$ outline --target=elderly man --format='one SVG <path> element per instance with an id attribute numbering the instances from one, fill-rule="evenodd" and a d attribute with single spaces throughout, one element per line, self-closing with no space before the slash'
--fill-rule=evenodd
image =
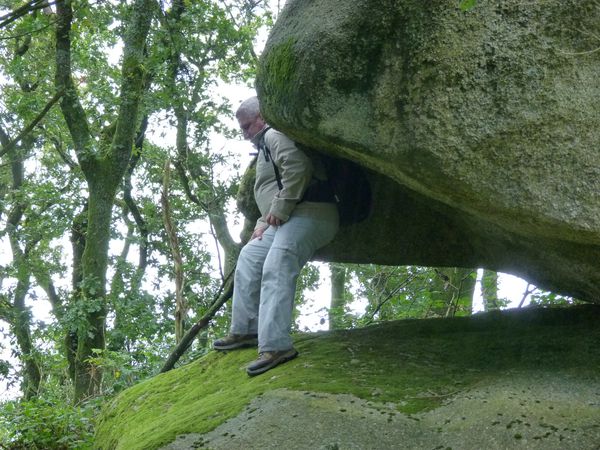
<path id="1" fill-rule="evenodd" d="M 296 357 L 298 353 L 293 347 L 290 332 L 297 279 L 302 268 L 316 250 L 330 242 L 338 230 L 338 215 L 336 206 L 332 199 L 328 200 L 308 201 L 305 193 L 310 186 L 313 193 L 309 198 L 315 199 L 314 191 L 318 186 L 318 181 L 326 178 L 324 171 L 318 160 L 313 161 L 285 135 L 267 125 L 261 116 L 258 99 L 253 97 L 242 103 L 236 113 L 237 118 L 245 139 L 250 140 L 258 149 L 254 195 L 261 214 L 250 240 L 241 251 L 238 261 L 235 276 L 231 327 L 229 335 L 214 342 L 215 350 L 229 350 L 256 345 L 258 340 L 259 357 L 246 368 L 250 376 L 257 375 Z"/>

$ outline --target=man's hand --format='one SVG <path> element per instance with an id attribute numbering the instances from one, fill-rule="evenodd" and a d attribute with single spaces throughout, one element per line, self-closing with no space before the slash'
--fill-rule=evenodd
<path id="1" fill-rule="evenodd" d="M 268 214 L 266 218 L 266 221 L 269 225 L 274 226 L 278 226 L 282 225 L 285 221 L 271 214 Z"/>
<path id="2" fill-rule="evenodd" d="M 258 228 L 254 230 L 251 236 L 250 240 L 257 239 L 262 240 L 262 238 L 264 231 L 269 227 L 266 227 L 262 228 Z"/>

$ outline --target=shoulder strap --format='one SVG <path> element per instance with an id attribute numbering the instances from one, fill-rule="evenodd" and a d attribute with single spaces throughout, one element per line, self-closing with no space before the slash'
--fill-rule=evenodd
<path id="1" fill-rule="evenodd" d="M 258 145 L 259 151 L 262 151 L 266 161 L 271 161 L 274 170 L 275 176 L 279 190 L 283 190 L 283 185 L 281 180 L 281 176 L 278 168 L 273 160 L 270 150 L 265 142 L 265 133 L 272 127 L 267 127 L 263 132 L 262 136 L 260 138 Z"/>

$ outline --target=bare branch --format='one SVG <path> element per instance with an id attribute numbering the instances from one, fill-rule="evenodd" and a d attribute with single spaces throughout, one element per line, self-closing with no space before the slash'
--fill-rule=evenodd
<path id="1" fill-rule="evenodd" d="M 519 303 L 518 308 L 521 308 L 523 305 L 527 297 L 534 292 L 535 292 L 536 288 L 537 287 L 533 286 L 529 283 L 528 283 L 523 294 L 522 298 Z M 531 290 L 530 288 L 531 286 Z"/>
<path id="2" fill-rule="evenodd" d="M 175 307 L 175 327 L 176 341 L 179 342 L 183 336 L 185 321 L 187 313 L 187 305 L 183 296 L 184 281 L 183 260 L 179 247 L 179 242 L 175 226 L 172 220 L 170 203 L 169 202 L 170 166 L 170 160 L 168 159 L 165 164 L 163 183 L 163 187 L 161 195 L 161 203 L 163 211 L 163 219 L 165 230 L 169 239 L 169 244 L 174 261 L 176 302 Z"/>
<path id="3" fill-rule="evenodd" d="M 208 310 L 202 318 L 191 327 L 171 353 L 160 371 L 161 374 L 174 368 L 175 364 L 191 345 L 194 339 L 198 333 L 209 325 L 211 320 L 219 310 L 231 297 L 233 293 L 233 279 L 232 275 L 235 270 L 235 266 L 230 273 L 225 278 L 219 290 Z"/>
<path id="4" fill-rule="evenodd" d="M 148 124 L 148 117 L 146 114 L 142 120 L 141 126 L 135 141 L 135 146 L 137 150 L 130 160 L 129 166 L 123 181 L 123 191 L 124 199 L 129 211 L 132 215 L 139 231 L 141 239 L 139 254 L 138 271 L 143 272 L 147 266 L 148 250 L 148 236 L 149 234 L 147 225 L 139 209 L 132 196 L 132 189 L 131 178 L 134 170 L 141 157 L 146 129 Z"/>
<path id="5" fill-rule="evenodd" d="M 46 0 L 33 0 L 26 3 L 12 11 L 7 14 L 0 16 L 0 28 L 4 27 L 31 12 L 49 7 L 51 5 L 55 2 L 50 2 Z"/>

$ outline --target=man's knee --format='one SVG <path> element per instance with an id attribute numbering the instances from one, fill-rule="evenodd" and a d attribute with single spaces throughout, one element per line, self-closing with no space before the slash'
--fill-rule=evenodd
<path id="1" fill-rule="evenodd" d="M 256 245 L 246 244 L 241 250 L 238 259 L 238 264 L 242 263 L 245 264 L 254 265 L 264 259 L 264 255 L 265 251 Z"/>
<path id="2" fill-rule="evenodd" d="M 276 273 L 284 271 L 294 270 L 299 270 L 302 264 L 296 250 L 291 246 L 274 245 L 271 248 L 264 263 L 263 271 L 268 273 L 272 272 Z"/>

